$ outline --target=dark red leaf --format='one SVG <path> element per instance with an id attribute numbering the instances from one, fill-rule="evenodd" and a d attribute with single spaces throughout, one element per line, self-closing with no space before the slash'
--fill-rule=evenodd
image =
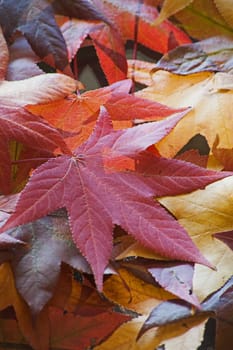
<path id="1" fill-rule="evenodd" d="M 211 182 L 224 177 L 229 174 L 207 171 L 191 164 L 174 160 L 174 169 L 172 169 L 173 160 L 163 160 L 154 156 L 152 168 L 148 165 L 149 171 L 143 173 L 112 170 L 104 167 L 105 159 L 113 162 L 118 157 L 129 157 L 137 159 L 139 153 L 155 142 L 159 142 L 176 124 L 183 117 L 183 113 L 158 122 L 143 124 L 129 129 L 114 131 L 107 113 L 103 109 L 94 131 L 86 143 L 77 148 L 72 156 L 65 155 L 50 160 L 36 169 L 21 195 L 15 212 L 4 226 L 2 231 L 37 219 L 58 208 L 64 207 L 68 210 L 70 224 L 74 241 L 91 266 L 94 273 L 98 289 L 102 290 L 102 275 L 111 255 L 112 247 L 112 231 L 114 225 L 119 225 L 144 245 L 169 258 L 194 262 L 209 264 L 195 246 L 185 231 L 159 203 L 154 200 L 155 196 L 164 194 L 183 193 L 206 185 Z M 163 174 L 153 177 L 153 167 Z M 166 167 L 160 168 L 161 162 L 168 162 Z M 184 175 L 180 178 L 182 171 L 184 171 Z"/>
<path id="2" fill-rule="evenodd" d="M 233 250 L 233 231 L 226 231 L 228 232 L 217 233 L 213 235 L 215 237 L 220 240 L 226 244 Z"/>
<path id="3" fill-rule="evenodd" d="M 122 313 L 113 312 L 107 312 L 92 316 L 76 316 L 71 313 L 64 313 L 60 310 L 56 308 L 50 308 L 51 340 L 51 346 L 54 348 L 61 348 L 73 350 L 82 350 L 99 344 L 109 336 L 123 323 L 129 321 L 132 317 L 129 316 Z"/>

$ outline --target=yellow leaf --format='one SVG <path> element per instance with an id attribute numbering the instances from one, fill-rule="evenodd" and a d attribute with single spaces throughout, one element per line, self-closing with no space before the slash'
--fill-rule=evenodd
<path id="1" fill-rule="evenodd" d="M 32 345 L 35 350 L 45 350 L 45 348 L 42 349 L 40 346 L 40 341 L 37 333 L 34 327 L 31 315 L 28 307 L 17 291 L 15 287 L 13 274 L 10 265 L 7 263 L 5 263 L 0 266 L 0 310 L 2 310 L 9 306 L 13 306 L 15 311 L 19 326 L 20 329 L 23 335 L 27 338 L 28 342 Z"/>
<path id="2" fill-rule="evenodd" d="M 200 346 L 202 341 L 204 337 L 204 333 L 207 320 L 205 318 L 205 320 L 201 322 L 201 323 L 190 328 L 188 331 L 181 335 L 169 339 L 164 342 L 165 348 L 167 350 L 175 350 L 179 349 L 190 350 L 196 350 Z"/>
<path id="3" fill-rule="evenodd" d="M 142 257 L 147 259 L 160 260 L 166 261 L 170 259 L 168 259 L 157 254 L 148 248 L 147 248 L 143 246 L 139 243 L 137 242 L 135 242 L 129 246 L 114 259 L 119 260 L 131 257 Z"/>
<path id="4" fill-rule="evenodd" d="M 147 283 L 140 279 L 136 277 L 125 269 L 118 270 L 119 275 L 113 275 L 109 278 L 108 278 L 104 284 L 104 293 L 106 297 L 115 302 L 129 309 L 131 309 L 139 313 L 146 313 L 145 302 L 149 299 L 154 299 L 154 304 L 157 305 L 162 301 L 167 300 L 173 297 L 172 295 L 161 288 Z"/>
<path id="5" fill-rule="evenodd" d="M 183 9 L 191 3 L 194 1 L 192 0 L 175 0 L 177 1 L 171 0 L 164 0 L 164 2 L 159 15 L 156 19 L 153 24 L 155 25 L 159 25 L 161 23 L 169 17 L 173 15 L 179 11 Z"/>
<path id="6" fill-rule="evenodd" d="M 220 13 L 224 18 L 228 24 L 232 27 L 233 27 L 233 6 L 232 0 L 214 0 L 214 2 Z"/>
<path id="7" fill-rule="evenodd" d="M 218 133 L 219 139 L 219 148 L 233 148 L 233 140 L 232 136 L 233 122 L 231 107 L 233 103 L 232 76 L 228 74 L 204 72 L 185 76 L 181 76 L 164 71 L 159 71 L 153 74 L 154 84 L 137 93 L 139 96 L 153 100 L 167 105 L 171 107 L 186 107 L 191 106 L 192 110 L 180 121 L 173 131 L 156 146 L 162 155 L 169 157 L 173 157 L 192 137 L 199 133 L 206 138 L 211 149 Z"/>
<path id="8" fill-rule="evenodd" d="M 203 190 L 199 190 L 189 194 L 173 197 L 164 197 L 159 200 L 179 221 L 182 226 L 187 230 L 194 242 L 205 257 L 216 267 L 217 271 L 215 271 L 200 265 L 196 265 L 194 274 L 193 291 L 201 301 L 211 293 L 219 288 L 232 276 L 233 266 L 233 252 L 228 246 L 212 236 L 213 233 L 231 230 L 233 229 L 233 177 L 229 177 L 208 186 Z"/>
<path id="9" fill-rule="evenodd" d="M 118 350 L 150 350 L 155 349 L 159 344 L 158 339 L 154 335 L 154 330 L 148 331 L 146 334 L 146 336 L 137 341 L 137 336 L 142 326 L 147 317 L 141 316 L 121 326 L 114 332 L 112 336 L 107 339 L 104 343 L 94 349 L 97 350 L 107 350 L 111 349 Z"/>
<path id="10" fill-rule="evenodd" d="M 179 345 L 176 347 L 170 347 L 169 350 L 176 350 L 180 349 L 189 350 L 195 350 L 191 347 L 178 346 L 182 344 L 188 344 L 188 339 L 190 338 L 194 344 L 198 344 L 202 335 L 207 316 L 199 315 L 201 316 L 192 317 L 184 321 L 184 320 L 170 324 L 161 327 L 153 328 L 148 331 L 137 341 L 137 336 L 142 326 L 146 319 L 146 316 L 141 316 L 121 326 L 103 343 L 95 348 L 95 350 L 107 350 L 111 349 L 118 350 L 149 350 L 156 349 L 160 345 L 165 343 L 169 346 L 174 343 Z M 192 330 L 197 327 L 196 331 Z"/>
<path id="11" fill-rule="evenodd" d="M 228 24 L 220 10 L 220 8 L 217 8 L 215 0 L 194 0 L 191 4 L 179 12 L 175 14 L 175 16 L 181 24 L 181 25 L 188 33 L 192 37 L 198 39 L 203 39 L 208 38 L 212 36 L 221 35 L 232 36 L 232 28 Z M 230 3 L 232 0 L 222 0 L 222 2 L 226 2 Z"/>

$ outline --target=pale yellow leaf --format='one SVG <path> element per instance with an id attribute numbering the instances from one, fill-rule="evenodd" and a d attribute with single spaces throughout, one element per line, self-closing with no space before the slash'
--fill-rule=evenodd
<path id="1" fill-rule="evenodd" d="M 179 11 L 183 9 L 191 3 L 194 1 L 192 0 L 164 0 L 163 5 L 161 9 L 160 13 L 156 20 L 155 20 L 153 24 L 155 25 L 159 25 L 161 23 L 169 17 L 173 15 Z"/>
<path id="2" fill-rule="evenodd" d="M 214 0 L 214 2 L 220 13 L 224 18 L 229 25 L 233 28 L 233 4 L 232 0 Z"/>
<path id="3" fill-rule="evenodd" d="M 17 106 L 23 106 L 27 104 L 32 104 L 45 103 L 56 100 L 61 99 L 66 96 L 77 90 L 78 82 L 71 78 L 65 75 L 57 73 L 44 74 L 32 77 L 27 79 L 15 81 L 4 81 L 7 71 L 9 56 L 8 48 L 1 30 L 0 32 L 0 102 L 2 106 L 6 105 Z"/>
<path id="4" fill-rule="evenodd" d="M 217 137 L 219 135 L 219 148 L 233 148 L 233 143 L 232 132 L 233 128 L 232 107 L 233 101 L 232 76 L 229 74 L 203 72 L 185 76 L 181 76 L 164 71 L 159 71 L 153 74 L 154 84 L 138 92 L 138 96 L 150 99 L 164 104 L 176 108 L 192 106 L 192 110 L 180 121 L 173 131 L 156 146 L 162 155 L 172 157 L 194 136 L 199 133 L 206 137 L 208 143 L 211 149 Z"/>
<path id="5" fill-rule="evenodd" d="M 27 104 L 31 104 L 46 103 L 56 100 L 61 99 L 66 96 L 77 90 L 77 82 L 73 79 L 65 75 L 57 73 L 50 73 L 32 77 L 24 80 L 12 81 L 4 81 L 0 82 L 0 102 L 2 106 L 7 105 L 12 105 L 23 106 Z"/>
<path id="6" fill-rule="evenodd" d="M 127 77 L 139 83 L 149 86 L 153 84 L 152 71 L 157 66 L 153 63 L 140 60 L 139 60 L 127 59 L 128 67 Z"/>
<path id="7" fill-rule="evenodd" d="M 197 350 L 201 343 L 204 337 L 205 326 L 207 321 L 206 319 L 199 324 L 189 329 L 189 331 L 179 336 L 172 338 L 169 339 L 164 342 L 165 348 L 167 350 L 175 350 L 179 349 L 188 350 Z"/>
<path id="8" fill-rule="evenodd" d="M 193 290 L 201 302 L 206 297 L 211 293 L 218 289 L 232 276 L 233 266 L 233 251 L 226 245 L 219 240 L 213 237 L 212 234 L 223 231 L 233 230 L 233 177 L 229 177 L 209 185 L 203 190 L 199 190 L 189 194 L 173 197 L 165 197 L 160 199 L 160 202 L 178 219 L 180 223 L 187 231 L 203 255 L 216 267 L 216 271 L 200 265 L 196 265 L 194 275 Z"/>

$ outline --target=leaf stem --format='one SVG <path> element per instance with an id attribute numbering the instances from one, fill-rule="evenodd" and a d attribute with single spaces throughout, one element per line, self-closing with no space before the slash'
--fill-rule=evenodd
<path id="1" fill-rule="evenodd" d="M 137 56 L 138 46 L 138 34 L 139 22 L 140 18 L 139 16 L 141 9 L 142 3 L 143 5 L 143 0 L 138 0 L 138 4 L 135 16 L 134 33 L 134 41 L 132 57 L 133 60 L 136 60 Z M 133 63 L 132 70 L 132 81 L 133 83 L 131 92 L 134 93 L 135 91 L 135 73 L 134 75 L 135 69 L 135 63 Z"/>
<path id="2" fill-rule="evenodd" d="M 36 161 L 46 161 L 52 158 L 49 157 L 49 158 L 40 157 L 42 158 L 35 158 L 27 159 L 17 160 L 11 161 L 12 166 L 13 165 L 22 163 L 26 163 Z"/>

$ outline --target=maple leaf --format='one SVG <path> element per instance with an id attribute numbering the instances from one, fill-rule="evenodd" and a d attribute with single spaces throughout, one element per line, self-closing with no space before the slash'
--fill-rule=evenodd
<path id="1" fill-rule="evenodd" d="M 162 139 L 176 124 L 186 112 L 181 113 L 168 119 L 152 123 L 145 124 L 129 129 L 114 131 L 107 113 L 103 110 L 96 125 L 94 132 L 86 142 L 75 150 L 73 156 L 64 155 L 50 160 L 36 169 L 20 197 L 15 212 L 1 230 L 2 231 L 27 222 L 35 220 L 58 208 L 67 207 L 73 238 L 77 246 L 89 262 L 94 273 L 98 289 L 102 290 L 102 278 L 103 272 L 111 255 L 113 224 L 119 225 L 143 244 L 157 251 L 161 254 L 172 258 L 208 264 L 205 258 L 201 256 L 184 230 L 153 198 L 157 195 L 179 193 L 204 186 L 208 183 L 226 176 L 226 174 L 212 172 L 184 162 L 169 160 L 166 168 L 163 163 L 167 161 L 154 157 L 153 162 L 158 165 L 158 174 L 164 171 L 164 176 L 150 176 L 142 173 L 130 172 L 121 172 L 104 168 L 104 157 L 111 161 L 119 157 L 137 158 L 139 153 L 146 149 L 152 144 Z M 182 181 L 180 175 L 184 174 Z"/>
<path id="2" fill-rule="evenodd" d="M 41 75 L 22 80 L 14 81 L 8 81 L 4 80 L 7 70 L 9 55 L 8 48 L 1 32 L 0 33 L 0 46 L 1 50 L 0 57 L 1 64 L 0 71 L 0 108 L 1 114 L 0 121 L 1 153 L 2 157 L 1 159 L 0 184 L 2 193 L 9 193 L 11 189 L 11 162 L 9 150 L 9 140 L 15 140 L 24 144 L 31 148 L 43 151 L 52 152 L 58 147 L 67 148 L 62 136 L 59 131 L 50 126 L 43 120 L 39 117 L 34 116 L 23 108 L 24 104 L 31 103 L 46 102 L 63 97 L 76 89 L 76 82 L 72 79 L 66 76 L 59 74 L 49 74 Z"/>
<path id="3" fill-rule="evenodd" d="M 174 109 L 158 103 L 129 94 L 132 83 L 129 79 L 118 82 L 102 88 L 85 92 L 80 95 L 70 95 L 65 99 L 46 104 L 30 105 L 26 107 L 30 112 L 47 120 L 51 125 L 64 131 L 72 132 L 78 135 L 66 138 L 66 142 L 71 149 L 73 149 L 83 142 L 87 140 L 91 133 L 95 124 L 101 106 L 105 107 L 109 113 L 116 129 L 132 125 L 132 121 L 139 118 L 148 121 L 153 121 L 185 110 L 185 108 L 180 108 Z"/>
<path id="4" fill-rule="evenodd" d="M 137 0 L 125 2 L 121 0 L 108 0 L 104 2 L 105 8 L 109 13 L 114 13 L 114 20 L 123 38 L 130 40 L 134 40 L 134 32 L 135 18 L 139 17 L 138 26 L 138 42 L 154 51 L 163 53 L 167 52 L 170 33 L 172 32 L 176 39 L 178 45 L 190 42 L 189 37 L 183 32 L 168 21 L 162 24 L 158 27 L 154 27 L 153 23 L 158 16 L 158 12 L 155 6 L 150 5 L 145 2 L 139 4 Z M 153 40 L 156 36 L 159 40 Z"/>
<path id="5" fill-rule="evenodd" d="M 126 78 L 127 68 L 127 63 L 124 45 L 126 40 L 134 40 L 135 26 L 138 26 L 138 42 L 146 46 L 155 51 L 166 53 L 169 47 L 169 39 L 173 34 L 177 45 L 189 42 L 189 38 L 180 30 L 168 21 L 159 28 L 153 27 L 153 22 L 158 14 L 156 8 L 145 3 L 140 3 L 136 0 L 131 1 L 126 4 L 122 1 L 109 1 L 95 0 L 94 3 L 99 12 L 104 14 L 105 18 L 110 18 L 111 25 L 105 22 L 88 22 L 72 19 L 60 26 L 67 45 L 69 60 L 74 57 L 77 52 L 88 35 L 91 39 L 94 46 L 101 66 L 109 83 L 112 83 Z M 154 40 L 155 35 L 160 40 Z M 112 14 L 114 11 L 114 17 Z"/>

